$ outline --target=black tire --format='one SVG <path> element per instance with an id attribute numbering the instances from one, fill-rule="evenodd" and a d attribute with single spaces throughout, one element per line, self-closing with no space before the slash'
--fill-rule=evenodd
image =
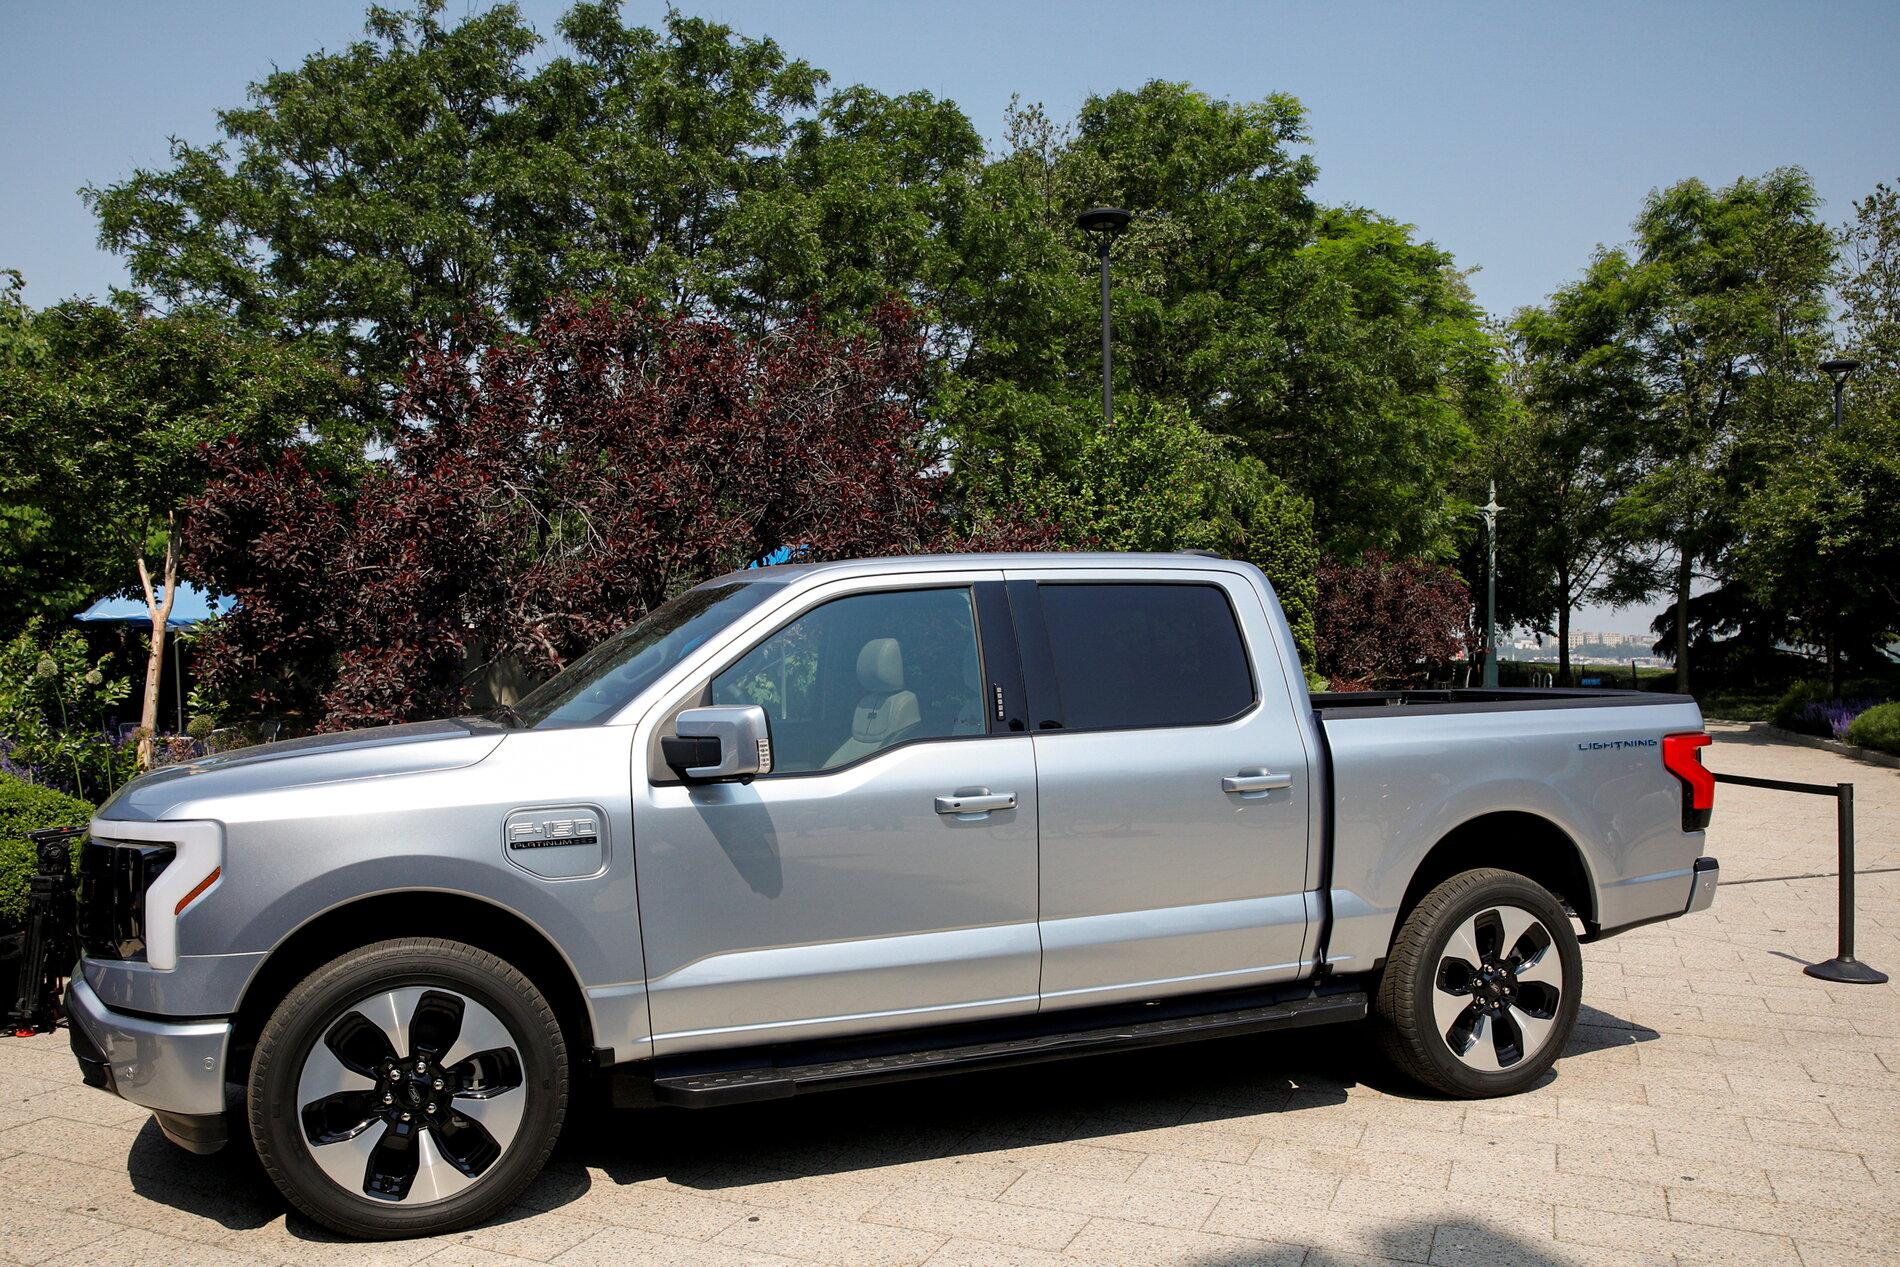
<path id="1" fill-rule="evenodd" d="M 490 953 L 456 942 L 426 937 L 383 941 L 346 953 L 310 974 L 281 1001 L 259 1035 L 247 1088 L 248 1119 L 257 1154 L 271 1180 L 297 1210 L 336 1232 L 368 1240 L 440 1234 L 478 1222 L 507 1206 L 542 1169 L 560 1134 L 569 1095 L 569 1063 L 562 1032 L 547 998 L 524 974 Z M 309 1136 L 301 1093 L 332 1064 L 350 1085 L 320 1102 L 340 1104 L 337 1118 L 310 1117 L 311 1122 L 347 1119 L 327 1141 Z M 413 1050 L 362 1058 L 371 1049 L 393 1049 L 388 1027 L 363 1026 L 364 1014 L 387 998 L 395 1016 L 415 997 L 421 999 L 396 1026 Z M 351 1192 L 317 1160 L 319 1142 L 332 1170 L 351 1171 L 354 1149 L 364 1149 L 365 1179 Z M 499 1022 L 511 1047 L 476 1042 Z M 410 1167 L 409 1181 L 387 1179 L 391 1157 Z M 393 1116 L 413 1103 L 414 1124 L 398 1126 Z M 500 1141 L 480 1124 L 486 1119 L 507 1135 Z M 431 1059 L 440 1056 L 426 1074 L 410 1061 Z M 474 1055 L 462 1050 L 472 1044 L 492 1049 Z M 516 1093 L 524 1098 L 494 1109 Z M 368 1125 L 350 1125 L 362 1113 Z"/>
<path id="2" fill-rule="evenodd" d="M 1526 877 L 1492 867 L 1458 873 L 1432 889 L 1403 919 L 1374 998 L 1375 1025 L 1387 1058 L 1400 1073 L 1429 1089 L 1455 1098 L 1485 1098 L 1514 1094 L 1529 1088 L 1548 1070 L 1568 1040 L 1578 1015 L 1582 978 L 1581 953 L 1570 918 L 1553 895 Z M 1530 927 L 1509 945 L 1500 945 L 1521 913 L 1531 915 L 1543 934 Z M 1477 945 L 1477 957 L 1450 948 L 1454 936 Z M 1499 912 L 1510 913 L 1512 925 L 1505 925 Z M 1531 947 L 1521 958 L 1512 952 Z"/>

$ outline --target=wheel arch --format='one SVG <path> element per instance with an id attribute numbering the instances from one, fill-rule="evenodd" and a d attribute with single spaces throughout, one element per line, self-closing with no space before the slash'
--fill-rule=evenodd
<path id="1" fill-rule="evenodd" d="M 1585 854 L 1568 832 L 1551 819 L 1525 811 L 1495 811 L 1469 819 L 1445 834 L 1429 849 L 1412 876 L 1394 921 L 1391 937 L 1395 940 L 1407 916 L 1425 895 L 1449 877 L 1478 867 L 1493 867 L 1524 876 L 1556 895 L 1585 925 L 1587 939 L 1598 931 L 1597 889 Z"/>
<path id="2" fill-rule="evenodd" d="M 521 970 L 546 994 L 564 1035 L 572 1059 L 584 1059 L 594 1048 L 594 1025 L 584 992 L 571 965 L 545 933 L 508 908 L 461 893 L 432 890 L 388 891 L 358 898 L 323 911 L 295 929 L 270 952 L 245 987 L 234 1019 L 228 1079 L 242 1081 L 247 1073 L 252 1047 L 272 1012 L 295 985 L 319 967 L 347 951 L 394 936 L 436 937 L 461 942 L 494 954 Z"/>

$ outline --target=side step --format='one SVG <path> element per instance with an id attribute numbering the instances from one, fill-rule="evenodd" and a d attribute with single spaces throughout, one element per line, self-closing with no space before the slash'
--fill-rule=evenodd
<path id="1" fill-rule="evenodd" d="M 1171 1017 L 1094 1029 L 1041 1034 L 995 1041 L 796 1065 L 779 1065 L 656 1076 L 651 1083 L 653 1099 L 658 1103 L 690 1107 L 708 1107 L 941 1074 L 1011 1066 L 1081 1055 L 1136 1049 L 1203 1039 L 1358 1020 L 1367 1015 L 1367 998 L 1363 991 L 1349 991 L 1221 1012 Z"/>

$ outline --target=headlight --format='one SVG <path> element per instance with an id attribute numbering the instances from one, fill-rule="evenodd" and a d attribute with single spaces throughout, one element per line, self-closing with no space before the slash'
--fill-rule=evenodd
<path id="1" fill-rule="evenodd" d="M 152 968 L 166 972 L 176 967 L 178 954 L 177 929 L 179 915 L 218 886 L 222 871 L 223 840 L 222 825 L 212 821 L 142 822 L 94 819 L 89 828 L 97 847 L 111 847 L 104 842 L 118 842 L 159 864 L 140 871 L 145 883 L 141 928 L 145 961 Z M 158 861 L 167 845 L 172 851 L 169 861 Z"/>

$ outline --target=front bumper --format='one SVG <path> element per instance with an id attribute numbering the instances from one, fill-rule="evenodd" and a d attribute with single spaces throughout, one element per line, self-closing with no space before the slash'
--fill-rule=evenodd
<path id="1" fill-rule="evenodd" d="M 222 1116 L 225 1104 L 225 1069 L 233 1025 L 225 1019 L 166 1021 L 118 1012 L 107 1007 L 80 974 L 69 980 L 64 1005 L 70 1021 L 72 1046 L 86 1082 L 160 1113 L 162 1127 L 166 1117 Z"/>
<path id="2" fill-rule="evenodd" d="M 1719 880 L 1719 864 L 1715 858 L 1705 856 L 1697 859 L 1693 867 L 1691 893 L 1683 914 L 1691 914 L 1708 909 L 1712 905 Z"/>

